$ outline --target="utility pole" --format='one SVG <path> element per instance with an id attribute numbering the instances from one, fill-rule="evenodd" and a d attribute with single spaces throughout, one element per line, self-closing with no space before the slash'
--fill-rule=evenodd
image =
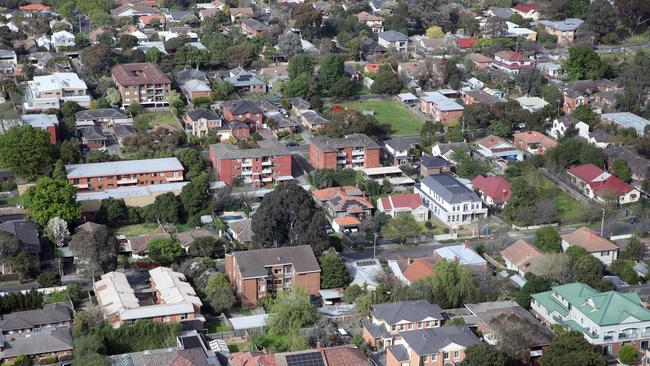
<path id="1" fill-rule="evenodd" d="M 600 235 L 602 238 L 604 231 L 604 226 L 605 212 L 605 208 L 600 209 L 602 210 L 601 226 L 600 231 Z"/>
<path id="2" fill-rule="evenodd" d="M 377 258 L 376 257 L 376 244 L 378 236 L 378 234 L 376 233 L 374 233 L 373 248 L 373 259 Z"/>

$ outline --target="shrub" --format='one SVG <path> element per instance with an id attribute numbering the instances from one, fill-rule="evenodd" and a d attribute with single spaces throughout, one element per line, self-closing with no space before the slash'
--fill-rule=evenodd
<path id="1" fill-rule="evenodd" d="M 41 287 L 50 287 L 57 286 L 61 285 L 61 279 L 59 274 L 54 272 L 44 272 L 39 275 L 37 279 Z"/>

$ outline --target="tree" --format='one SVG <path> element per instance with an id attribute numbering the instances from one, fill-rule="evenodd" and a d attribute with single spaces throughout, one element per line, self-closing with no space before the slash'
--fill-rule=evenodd
<path id="1" fill-rule="evenodd" d="M 145 52 L 146 58 L 148 62 L 156 64 L 160 64 L 166 56 L 156 47 L 151 47 Z"/>
<path id="2" fill-rule="evenodd" d="M 13 363 L 13 366 L 32 366 L 33 364 L 32 359 L 25 355 L 23 355 L 22 354 L 17 356 Z"/>
<path id="3" fill-rule="evenodd" d="M 465 357 L 461 363 L 461 366 L 506 366 L 508 359 L 497 347 L 486 343 L 480 343 L 468 346 L 465 350 Z"/>
<path id="4" fill-rule="evenodd" d="M 631 36 L 635 35 L 639 28 L 650 21 L 650 3 L 642 0 L 615 0 L 614 4 L 618 13 L 618 17 L 626 28 Z"/>
<path id="5" fill-rule="evenodd" d="M 175 223 L 178 221 L 181 214 L 181 209 L 178 197 L 172 192 L 168 192 L 161 195 L 156 196 L 153 204 L 151 205 L 149 210 L 151 221 L 155 220 L 159 220 L 164 223 Z"/>
<path id="6" fill-rule="evenodd" d="M 209 192 L 209 180 L 207 174 L 201 174 L 200 176 L 196 177 L 188 184 L 183 187 L 180 196 L 181 201 L 183 204 L 185 211 L 190 217 L 205 212 L 210 207 L 211 199 Z"/>
<path id="7" fill-rule="evenodd" d="M 615 31 L 617 16 L 616 11 L 608 0 L 596 0 L 592 2 L 587 10 L 585 17 L 585 21 L 589 29 L 600 39 L 607 34 Z"/>
<path id="8" fill-rule="evenodd" d="M 253 216 L 251 228 L 254 234 L 254 242 L 263 247 L 293 246 L 300 245 L 314 245 L 306 240 L 306 234 L 312 225 L 312 221 L 319 211 L 310 194 L 294 182 L 280 183 L 271 193 L 264 196 L 258 209 Z M 324 248 L 316 248 L 312 247 L 319 254 Z M 320 228 L 324 233 L 324 227 Z M 277 209 L 282 206 L 282 210 Z"/>
<path id="9" fill-rule="evenodd" d="M 569 48 L 569 56 L 562 64 L 562 68 L 566 74 L 568 79 L 572 80 L 595 79 L 593 80 L 601 79 L 606 73 L 608 68 L 607 63 L 603 61 L 597 53 L 590 46 L 584 45 L 577 45 Z"/>
<path id="10" fill-rule="evenodd" d="M 340 78 L 345 77 L 344 66 L 344 61 L 343 57 L 339 54 L 329 54 L 322 58 L 320 64 L 321 66 L 319 72 L 319 84 L 321 88 L 329 92 L 330 89 Z"/>
<path id="11" fill-rule="evenodd" d="M 48 133 L 39 128 L 34 128 L 30 125 L 11 127 L 4 135 L 0 136 L 0 163 L 3 167 L 7 168 L 28 181 L 48 174 L 55 155 L 55 147 L 50 143 Z"/>
<path id="12" fill-rule="evenodd" d="M 466 107 L 463 113 L 463 116 L 466 127 L 470 129 L 483 128 L 488 126 L 490 121 L 494 119 L 495 116 L 491 109 L 489 105 L 482 103 L 474 103 L 467 106 Z"/>
<path id="13" fill-rule="evenodd" d="M 271 333 L 279 335 L 289 334 L 298 331 L 302 328 L 313 324 L 318 318 L 318 312 L 315 307 L 311 304 L 310 298 L 306 290 L 296 285 L 294 285 L 280 292 L 271 306 L 267 323 L 267 328 Z"/>
<path id="14" fill-rule="evenodd" d="M 444 32 L 440 26 L 432 26 L 426 29 L 426 36 L 429 38 L 441 38 L 444 36 Z"/>
<path id="15" fill-rule="evenodd" d="M 531 308 L 530 307 L 530 302 L 532 294 L 538 293 L 550 290 L 552 285 L 551 281 L 545 278 L 537 276 L 529 272 L 525 275 L 526 283 L 521 289 L 515 296 L 515 299 L 519 305 L 527 309 Z"/>
<path id="16" fill-rule="evenodd" d="M 597 120 L 597 114 L 593 111 L 589 105 L 582 104 L 584 105 L 577 106 L 573 112 L 572 112 L 571 116 L 587 124 L 592 127 L 596 124 Z"/>
<path id="17" fill-rule="evenodd" d="M 195 238 L 191 243 L 188 249 L 188 255 L 192 257 L 205 257 L 214 258 L 217 256 L 217 252 L 221 252 L 221 251 L 226 243 L 221 239 L 217 239 L 213 237 L 209 236 Z"/>
<path id="18" fill-rule="evenodd" d="M 249 65 L 252 56 L 250 48 L 249 48 L 244 45 L 234 45 L 226 48 L 226 63 L 229 68 L 240 67 L 246 67 Z"/>
<path id="19" fill-rule="evenodd" d="M 108 225 L 110 227 L 115 227 L 128 221 L 128 209 L 123 199 L 115 199 L 111 197 L 101 200 L 100 206 L 95 216 L 95 220 L 99 223 Z"/>
<path id="20" fill-rule="evenodd" d="M 593 346 L 586 341 L 582 333 L 575 331 L 571 331 L 559 335 L 554 339 L 548 349 L 541 358 L 541 366 L 603 366 L 607 365 L 607 361 L 601 354 L 597 352 Z"/>
<path id="21" fill-rule="evenodd" d="M 23 196 L 23 203 L 30 212 L 30 216 L 42 227 L 46 225 L 51 218 L 58 217 L 69 223 L 78 219 L 82 213 L 78 202 L 76 202 L 76 188 L 66 181 L 58 180 L 54 180 L 48 177 L 38 179 L 36 184 L 28 189 Z"/>
<path id="22" fill-rule="evenodd" d="M 534 96 L 538 94 L 545 80 L 542 74 L 538 69 L 534 68 L 528 68 L 530 69 L 525 69 L 516 74 L 514 79 L 515 83 L 524 94 Z"/>
<path id="23" fill-rule="evenodd" d="M 485 25 L 482 29 L 482 33 L 488 37 L 493 38 L 498 38 L 505 37 L 507 33 L 508 29 L 506 22 L 502 18 L 496 17 L 489 17 Z"/>
<path id="24" fill-rule="evenodd" d="M 312 75 L 307 74 L 303 73 L 292 79 L 287 82 L 284 89 L 284 96 L 288 98 L 299 97 L 305 97 L 310 98 L 316 94 L 318 86 Z"/>
<path id="25" fill-rule="evenodd" d="M 628 242 L 627 246 L 620 252 L 619 258 L 624 259 L 630 259 L 636 261 L 640 261 L 644 260 L 647 254 L 647 247 L 639 241 L 638 237 L 632 237 Z"/>
<path id="26" fill-rule="evenodd" d="M 52 217 L 48 222 L 45 231 L 48 239 L 58 247 L 63 247 L 68 241 L 70 237 L 70 233 L 68 229 L 68 225 L 66 221 L 58 217 Z"/>
<path id="27" fill-rule="evenodd" d="M 222 273 L 214 273 L 209 279 L 204 290 L 207 299 L 213 311 L 217 314 L 219 314 L 233 307 L 237 301 L 235 294 L 226 274 Z"/>
<path id="28" fill-rule="evenodd" d="M 388 65 L 383 65 L 379 70 L 376 75 L 373 83 L 371 87 L 371 92 L 377 94 L 398 94 L 402 87 L 402 83 L 397 76 Z"/>
<path id="29" fill-rule="evenodd" d="M 386 239 L 395 241 L 403 245 L 410 238 L 416 238 L 422 233 L 423 229 L 415 220 L 411 214 L 400 214 L 388 220 L 390 221 L 381 228 L 382 236 Z"/>
<path id="30" fill-rule="evenodd" d="M 549 253 L 557 253 L 561 252 L 562 248 L 561 244 L 562 240 L 559 231 L 555 228 L 550 226 L 546 226 L 538 229 L 535 234 L 535 237 L 533 243 L 537 247 L 544 252 Z"/>
<path id="31" fill-rule="evenodd" d="M 598 287 L 601 280 L 604 274 L 604 265 L 600 260 L 590 255 L 582 255 L 582 256 L 575 258 L 573 262 L 571 271 L 575 282 L 580 282 L 585 283 L 593 287 Z"/>
<path id="32" fill-rule="evenodd" d="M 471 156 L 467 153 L 461 150 L 457 150 L 459 151 L 454 151 L 452 157 L 457 163 L 457 174 L 463 178 L 472 179 L 480 175 L 484 175 L 490 171 L 490 164 L 488 161 L 477 158 Z"/>
<path id="33" fill-rule="evenodd" d="M 80 162 L 81 156 L 78 140 L 69 140 L 63 141 L 60 145 L 59 150 L 59 154 L 60 158 L 64 164 L 76 164 Z"/>
<path id="34" fill-rule="evenodd" d="M 301 30 L 302 36 L 309 40 L 310 40 L 317 34 L 321 26 L 322 20 L 322 14 L 310 4 L 306 3 L 302 3 L 293 8 L 291 15 L 295 27 Z"/>
<path id="35" fill-rule="evenodd" d="M 313 55 L 309 54 L 300 53 L 295 55 L 289 59 L 287 72 L 288 71 L 289 79 L 293 79 L 302 74 L 312 75 L 314 73 L 314 69 L 317 63 L 316 59 Z"/>
<path id="36" fill-rule="evenodd" d="M 348 96 L 352 93 L 352 83 L 350 79 L 346 77 L 341 77 L 330 87 L 329 92 L 329 96 L 336 98 L 342 98 Z"/>
<path id="37" fill-rule="evenodd" d="M 500 120 L 495 120 L 490 123 L 490 131 L 493 135 L 501 137 L 506 137 L 510 135 L 512 131 L 512 127 L 511 123 L 506 121 Z"/>
<path id="38" fill-rule="evenodd" d="M 613 161 L 613 165 L 612 167 L 615 175 L 620 179 L 625 182 L 630 182 L 632 175 L 630 167 L 627 164 L 625 160 L 620 159 L 616 159 Z"/>
<path id="39" fill-rule="evenodd" d="M 219 101 L 221 100 L 225 100 L 235 92 L 235 86 L 231 83 L 227 81 L 223 81 L 216 86 L 213 91 L 213 95 L 212 95 L 214 99 Z"/>
<path id="40" fill-rule="evenodd" d="M 0 269 L 2 269 L 2 273 L 7 273 L 7 267 L 11 262 L 13 258 L 19 251 L 20 247 L 20 243 L 14 234 L 4 231 L 0 231 Z"/>
<path id="41" fill-rule="evenodd" d="M 633 345 L 628 343 L 628 344 L 623 345 L 619 351 L 618 356 L 619 361 L 623 364 L 628 365 L 635 363 L 638 359 L 639 355 L 639 351 Z"/>
<path id="42" fill-rule="evenodd" d="M 278 45 L 280 53 L 284 55 L 289 59 L 295 55 L 303 51 L 300 36 L 293 32 L 286 32 L 278 37 Z"/>
<path id="43" fill-rule="evenodd" d="M 556 282 L 563 284 L 571 281 L 571 275 L 572 277 L 571 268 L 572 262 L 571 257 L 564 253 L 551 253 L 533 258 L 529 267 L 528 271 L 539 277 L 544 277 Z"/>
<path id="44" fill-rule="evenodd" d="M 148 251 L 148 256 L 154 261 L 166 265 L 176 262 L 180 258 L 184 251 L 179 241 L 171 238 L 157 238 L 149 242 L 147 247 Z"/>
<path id="45" fill-rule="evenodd" d="M 555 86 L 550 84 L 545 84 L 547 85 L 542 86 L 540 90 L 540 97 L 550 104 L 554 106 L 558 106 L 561 100 L 562 95 L 559 89 Z"/>
<path id="46" fill-rule="evenodd" d="M 21 276 L 21 279 L 33 278 L 38 271 L 37 262 L 38 264 L 37 258 L 25 251 L 21 250 L 12 258 L 11 263 L 11 267 L 13 271 Z"/>
<path id="47" fill-rule="evenodd" d="M 81 52 L 80 57 L 83 66 L 93 75 L 102 75 L 107 73 L 112 63 L 112 52 L 110 46 L 103 44 L 98 44 L 86 48 Z M 136 40 L 136 46 L 137 44 L 137 38 Z"/>
<path id="48" fill-rule="evenodd" d="M 118 39 L 117 43 L 117 47 L 121 48 L 123 50 L 129 50 L 137 46 L 139 42 L 138 43 L 138 39 L 134 36 L 126 34 L 124 34 Z"/>
<path id="49" fill-rule="evenodd" d="M 321 268 L 321 288 L 326 289 L 344 287 L 350 283 L 351 279 L 345 264 L 338 253 L 332 248 L 330 248 L 319 257 L 319 261 Z"/>
<path id="50" fill-rule="evenodd" d="M 67 179 L 67 173 L 65 169 L 65 165 L 61 159 L 58 159 L 55 164 L 54 168 L 51 173 L 51 175 L 52 179 L 66 181 Z"/>
<path id="51" fill-rule="evenodd" d="M 544 154 L 545 160 L 545 165 L 549 170 L 557 172 L 565 169 L 570 166 L 577 165 L 581 165 L 591 163 L 597 166 L 604 166 L 605 158 L 602 151 L 582 138 L 574 137 L 562 141 L 554 148 L 548 151 Z"/>
<path id="52" fill-rule="evenodd" d="M 458 262 L 445 260 L 437 262 L 434 266 L 434 274 L 431 278 L 431 283 L 438 305 L 444 308 L 455 308 L 461 306 L 466 303 L 471 303 L 478 300 L 479 294 L 477 286 L 473 276 L 469 269 L 460 265 Z"/>
<path id="53" fill-rule="evenodd" d="M 77 228 L 75 233 L 71 236 L 69 246 L 73 254 L 79 260 L 79 264 L 86 270 L 88 276 L 94 281 L 97 275 L 100 275 L 105 272 L 113 270 L 116 266 L 117 248 L 117 244 L 114 236 L 110 235 L 106 226 L 93 223 L 88 223 L 84 226 Z"/>
<path id="54" fill-rule="evenodd" d="M 143 112 L 144 112 L 144 108 L 140 103 L 134 102 L 136 103 L 131 103 L 127 108 L 127 112 L 131 114 L 134 118 Z"/>

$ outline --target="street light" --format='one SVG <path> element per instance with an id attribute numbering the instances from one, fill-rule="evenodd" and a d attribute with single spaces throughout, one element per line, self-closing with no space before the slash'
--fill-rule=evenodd
<path id="1" fill-rule="evenodd" d="M 376 244 L 378 236 L 378 235 L 375 231 L 374 235 L 373 246 L 373 259 L 376 259 Z"/>

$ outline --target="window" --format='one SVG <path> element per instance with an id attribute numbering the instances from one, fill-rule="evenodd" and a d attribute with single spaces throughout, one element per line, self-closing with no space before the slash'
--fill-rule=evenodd
<path id="1" fill-rule="evenodd" d="M 430 360 L 433 361 L 437 361 L 437 354 L 434 354 L 430 355 Z"/>
<path id="2" fill-rule="evenodd" d="M 608 251 L 602 251 L 601 254 L 601 256 L 609 256 L 610 252 Z"/>
<path id="3" fill-rule="evenodd" d="M 258 287 L 258 291 L 263 292 L 261 291 L 265 291 L 265 285 L 259 285 Z"/>
<path id="4" fill-rule="evenodd" d="M 443 358 L 444 360 L 448 360 L 449 358 L 449 353 L 445 352 L 443 352 Z"/>
<path id="5" fill-rule="evenodd" d="M 459 357 L 459 351 L 454 351 L 454 359 L 458 359 Z"/>
<path id="6" fill-rule="evenodd" d="M 284 282 L 280 279 L 276 279 L 278 280 L 274 280 L 274 284 L 276 285 L 280 285 Z"/>

